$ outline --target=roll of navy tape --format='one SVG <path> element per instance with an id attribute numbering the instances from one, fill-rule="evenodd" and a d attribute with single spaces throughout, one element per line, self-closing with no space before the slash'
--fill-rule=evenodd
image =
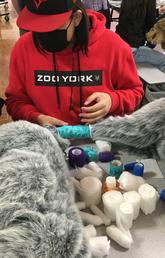
<path id="1" fill-rule="evenodd" d="M 110 176 L 112 176 L 116 178 L 117 179 L 118 179 L 123 171 L 123 165 L 121 161 L 119 160 L 114 160 L 110 162 L 109 175 Z"/>
<path id="2" fill-rule="evenodd" d="M 88 146 L 84 146 L 83 149 L 87 157 L 87 161 L 89 162 L 98 160 L 97 159 L 97 150 L 95 148 Z"/>
<path id="3" fill-rule="evenodd" d="M 76 167 L 83 167 L 87 162 L 87 157 L 83 149 L 79 147 L 74 147 L 70 149 L 69 148 L 68 157 L 69 163 L 71 167 L 75 168 Z"/>
<path id="4" fill-rule="evenodd" d="M 108 162 L 114 160 L 114 156 L 112 152 L 100 152 L 99 155 L 99 161 L 104 162 Z"/>
<path id="5" fill-rule="evenodd" d="M 128 163 L 124 165 L 124 170 L 127 171 L 133 171 L 133 169 L 134 167 L 137 162 L 130 162 L 132 163 Z"/>
<path id="6" fill-rule="evenodd" d="M 160 199 L 165 202 L 165 189 L 163 189 L 162 191 L 161 189 L 160 195 Z"/>
<path id="7" fill-rule="evenodd" d="M 134 165 L 133 170 L 133 175 L 139 176 L 143 177 L 144 169 L 144 164 L 140 162 L 138 162 Z"/>

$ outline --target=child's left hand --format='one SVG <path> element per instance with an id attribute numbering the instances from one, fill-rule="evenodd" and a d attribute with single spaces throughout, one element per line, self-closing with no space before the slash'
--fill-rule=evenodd
<path id="1" fill-rule="evenodd" d="M 84 104 L 85 106 L 82 107 L 82 111 L 79 115 L 81 118 L 81 122 L 91 124 L 97 122 L 103 118 L 107 115 L 110 109 L 112 104 L 111 97 L 109 94 L 102 92 L 96 92 L 94 93 L 88 97 Z M 88 105 L 95 101 L 96 103 L 90 106 Z"/>

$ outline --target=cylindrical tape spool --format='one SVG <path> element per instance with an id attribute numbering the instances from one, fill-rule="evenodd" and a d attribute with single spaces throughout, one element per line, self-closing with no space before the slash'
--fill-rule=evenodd
<path id="1" fill-rule="evenodd" d="M 138 162 L 134 165 L 133 169 L 133 173 L 134 175 L 143 177 L 144 169 L 144 164 L 140 162 Z"/>
<path id="2" fill-rule="evenodd" d="M 69 163 L 71 167 L 75 168 L 76 167 L 82 167 L 86 164 L 86 160 L 87 158 L 85 153 L 83 149 L 79 147 L 74 147 L 70 149 L 69 148 L 68 157 Z"/>
<path id="3" fill-rule="evenodd" d="M 106 177 L 106 184 L 108 188 L 113 189 L 116 187 L 116 178 L 111 176 L 107 176 L 109 177 Z"/>
<path id="4" fill-rule="evenodd" d="M 61 137 L 64 138 L 71 139 L 90 138 L 90 127 L 85 125 L 69 126 L 65 125 L 65 126 L 58 127 L 57 130 Z"/>
<path id="5" fill-rule="evenodd" d="M 99 161 L 102 162 L 108 162 L 114 160 L 114 154 L 113 153 L 109 151 L 110 152 L 100 152 L 99 155 Z"/>
<path id="6" fill-rule="evenodd" d="M 97 178 L 95 177 L 90 176 L 83 178 L 80 182 L 80 186 L 81 190 L 79 190 L 80 195 L 82 200 L 85 201 L 85 202 L 87 206 L 88 207 L 92 205 L 98 205 L 101 201 L 101 195 L 102 185 L 101 181 Z"/>
<path id="7" fill-rule="evenodd" d="M 133 207 L 130 203 L 124 202 L 120 205 L 120 206 L 116 213 L 116 223 L 119 229 L 123 231 L 124 233 L 124 231 L 128 231 L 132 226 L 133 220 Z"/>
<path id="8" fill-rule="evenodd" d="M 84 146 L 83 149 L 87 157 L 87 161 L 89 162 L 98 160 L 97 159 L 97 150 L 95 148 L 88 146 Z"/>
<path id="9" fill-rule="evenodd" d="M 148 184 L 144 184 L 140 186 L 138 190 L 139 194 L 141 198 L 141 208 L 145 215 L 150 214 L 156 209 L 156 205 L 158 198 L 158 193 L 153 186 L 152 186 Z"/>
<path id="10" fill-rule="evenodd" d="M 165 189 L 163 189 L 162 191 L 161 189 L 160 195 L 160 199 L 165 202 Z"/>
<path id="11" fill-rule="evenodd" d="M 128 163 L 124 165 L 124 170 L 127 171 L 133 171 L 133 169 L 134 167 L 137 162 L 130 162 L 132 163 Z"/>
<path id="12" fill-rule="evenodd" d="M 139 186 L 145 183 L 144 179 L 142 177 L 136 176 L 130 173 L 131 172 L 123 171 L 121 175 L 118 180 L 120 186 L 120 190 L 121 189 L 125 191 L 138 191 Z"/>
<path id="13" fill-rule="evenodd" d="M 123 195 L 118 191 L 113 190 L 108 192 L 107 192 L 102 195 L 102 198 L 104 207 L 104 211 L 107 217 L 111 219 L 113 221 L 117 220 L 116 219 L 116 212 L 119 208 L 120 204 L 122 203 L 124 199 L 123 200 Z"/>
<path id="14" fill-rule="evenodd" d="M 95 143 L 98 149 L 98 152 L 110 152 L 111 150 L 111 143 L 104 141 L 98 140 L 96 141 L 95 142 Z"/>
<path id="15" fill-rule="evenodd" d="M 119 160 L 114 160 L 110 162 L 110 166 L 109 173 L 110 176 L 113 176 L 118 179 L 120 176 L 123 170 L 123 165 L 121 161 Z"/>
<path id="16" fill-rule="evenodd" d="M 139 216 L 140 207 L 140 203 L 141 199 L 139 194 L 135 191 L 130 191 L 128 192 L 127 192 L 123 194 L 124 200 L 128 203 L 130 203 L 133 207 L 133 218 L 134 220 L 137 219 L 138 215 Z"/>

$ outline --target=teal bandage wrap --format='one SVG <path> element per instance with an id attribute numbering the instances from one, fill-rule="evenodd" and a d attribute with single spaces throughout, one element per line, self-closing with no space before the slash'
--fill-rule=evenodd
<path id="1" fill-rule="evenodd" d="M 97 150 L 94 148 L 89 146 L 86 146 L 82 147 L 87 157 L 87 161 L 89 162 L 98 160 L 97 159 Z"/>
<path id="2" fill-rule="evenodd" d="M 88 126 L 83 125 L 79 125 L 77 126 L 66 126 L 58 127 L 57 130 L 59 134 L 62 138 L 71 139 L 89 138 L 91 137 L 90 134 L 90 127 Z"/>

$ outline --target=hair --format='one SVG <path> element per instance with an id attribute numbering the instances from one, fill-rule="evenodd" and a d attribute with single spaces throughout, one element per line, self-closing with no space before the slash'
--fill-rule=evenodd
<path id="1" fill-rule="evenodd" d="M 77 0 L 74 4 L 74 5 L 71 18 L 72 17 L 73 17 L 75 13 L 79 10 L 81 10 L 82 14 L 82 18 L 80 23 L 79 26 L 75 27 L 75 32 L 73 42 L 73 50 L 77 49 L 78 48 L 84 53 L 87 55 L 88 50 L 89 32 L 89 23 L 90 25 L 89 19 L 84 6 L 82 2 L 79 0 Z M 40 52 L 45 53 L 45 51 L 41 44 L 39 38 L 39 34 L 41 34 L 37 32 L 33 32 L 33 40 L 36 47 Z"/>
<path id="2" fill-rule="evenodd" d="M 149 0 L 122 0 L 120 12 L 121 17 L 122 16 L 126 16 L 127 14 L 127 18 L 128 20 L 130 16 L 132 18 L 130 19 L 135 19 L 141 17 L 145 17 L 146 15 L 148 1 L 151 1 Z"/>

